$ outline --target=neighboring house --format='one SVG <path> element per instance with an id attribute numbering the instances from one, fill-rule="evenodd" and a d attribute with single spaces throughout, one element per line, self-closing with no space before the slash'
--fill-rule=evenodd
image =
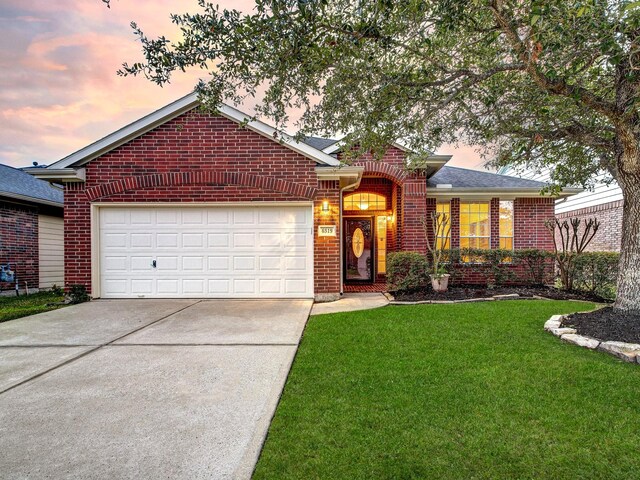
<path id="1" fill-rule="evenodd" d="M 12 271 L 19 284 L 20 290 L 24 290 L 27 285 L 29 289 L 47 289 L 55 285 L 64 286 L 63 193 L 61 188 L 52 185 L 48 182 L 37 179 L 21 170 L 0 164 L 0 263 Z M 15 290 L 15 282 L 0 282 L 0 290 Z"/>
<path id="2" fill-rule="evenodd" d="M 622 231 L 623 196 L 620 187 L 614 182 L 607 185 L 602 176 L 592 190 L 584 191 L 573 196 L 560 199 L 556 201 L 555 211 L 557 219 L 564 220 L 576 217 L 584 221 L 596 217 L 600 223 L 600 228 L 587 248 L 590 251 L 620 251 Z M 530 170 L 518 171 L 511 167 L 503 167 L 499 173 L 546 182 L 549 178 L 548 172 L 534 172 Z"/>
<path id="3" fill-rule="evenodd" d="M 539 196 L 543 183 L 444 166 L 451 156 L 433 155 L 424 160 L 422 169 L 410 171 L 405 168 L 406 150 L 400 145 L 391 146 L 381 162 L 365 157 L 348 166 L 341 164 L 340 141 L 312 138 L 300 143 L 259 121 L 246 121 L 248 116 L 232 107 L 222 106 L 217 117 L 199 111 L 196 94 L 191 94 L 43 169 L 29 170 L 40 178 L 65 183 L 66 261 L 66 283 L 86 285 L 95 298 L 184 297 L 236 298 L 255 297 L 293 297 L 335 300 L 347 285 L 372 285 L 386 273 L 386 253 L 405 250 L 427 252 L 422 220 L 436 209 L 451 211 L 453 228 L 450 239 L 441 239 L 453 246 L 550 248 L 543 221 L 553 215 L 554 199 Z"/>

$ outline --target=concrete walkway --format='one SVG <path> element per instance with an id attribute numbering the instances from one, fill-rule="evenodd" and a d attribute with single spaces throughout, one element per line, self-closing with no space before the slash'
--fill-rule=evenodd
<path id="1" fill-rule="evenodd" d="M 293 359 L 311 307 L 311 300 L 106 300 L 87 303 L 0 324 L 0 454 L 3 478 L 62 478 L 69 479 L 136 478 L 235 479 L 250 478 Z"/>
<path id="2" fill-rule="evenodd" d="M 344 293 L 341 299 L 333 302 L 319 303 L 315 303 L 311 311 L 311 315 L 345 312 L 370 309 L 382 307 L 388 305 L 389 301 L 386 296 L 381 293 Z"/>

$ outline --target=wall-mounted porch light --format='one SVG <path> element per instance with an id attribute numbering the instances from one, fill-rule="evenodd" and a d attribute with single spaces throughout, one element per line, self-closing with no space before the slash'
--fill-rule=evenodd
<path id="1" fill-rule="evenodd" d="M 330 210 L 329 208 L 329 204 L 328 200 L 323 200 L 322 204 L 321 211 L 323 214 L 328 214 Z"/>

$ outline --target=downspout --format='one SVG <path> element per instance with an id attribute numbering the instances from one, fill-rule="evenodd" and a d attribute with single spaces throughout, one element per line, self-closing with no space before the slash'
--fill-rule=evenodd
<path id="1" fill-rule="evenodd" d="M 344 263 L 343 247 L 344 243 L 343 238 L 343 215 L 342 206 L 343 194 L 347 189 L 356 188 L 358 187 L 362 178 L 359 174 L 358 177 L 354 183 L 346 185 L 345 187 L 340 188 L 339 195 L 339 229 L 340 233 L 339 244 L 339 254 L 340 260 L 339 264 L 340 272 L 340 295 L 343 295 L 343 290 L 344 280 L 343 276 L 344 274 L 343 261 Z"/>

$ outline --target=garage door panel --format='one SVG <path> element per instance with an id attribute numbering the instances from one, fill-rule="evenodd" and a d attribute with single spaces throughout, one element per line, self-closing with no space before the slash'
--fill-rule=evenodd
<path id="1" fill-rule="evenodd" d="M 152 234 L 148 233 L 131 233 L 129 237 L 130 239 L 130 248 L 152 248 L 153 246 Z"/>
<path id="2" fill-rule="evenodd" d="M 179 246 L 178 237 L 178 233 L 158 233 L 156 236 L 156 244 L 157 248 L 175 248 Z"/>
<path id="3" fill-rule="evenodd" d="M 178 209 L 159 209 L 155 211 L 156 223 L 158 225 L 171 225 L 178 226 Z"/>
<path id="4" fill-rule="evenodd" d="M 103 297 L 209 297 L 213 298 L 274 297 L 311 297 L 313 293 L 313 254 L 312 213 L 310 207 L 263 206 L 241 207 L 183 207 L 102 208 L 100 212 L 100 243 L 101 285 Z M 151 266 L 155 259 L 156 267 Z"/>
<path id="5" fill-rule="evenodd" d="M 133 272 L 145 272 L 149 273 L 153 270 L 152 263 L 154 257 L 150 255 L 148 256 L 130 256 L 130 270 Z"/>
<path id="6" fill-rule="evenodd" d="M 134 295 L 149 295 L 154 293 L 154 280 L 150 278 L 146 279 L 142 278 L 131 279 L 131 290 Z"/>
<path id="7" fill-rule="evenodd" d="M 168 278 L 166 279 L 158 279 L 156 282 L 156 291 L 159 296 L 165 296 L 163 295 L 170 296 L 177 295 L 179 292 L 178 283 L 178 279 L 174 278 Z"/>
<path id="8" fill-rule="evenodd" d="M 149 210 L 143 210 L 137 209 L 139 210 L 131 210 L 129 214 L 130 214 L 130 219 L 131 225 L 151 225 L 152 223 L 153 212 Z"/>
<path id="9" fill-rule="evenodd" d="M 208 246 L 213 248 L 228 247 L 231 245 L 230 239 L 231 233 L 208 233 Z"/>
<path id="10" fill-rule="evenodd" d="M 229 279 L 208 279 L 208 293 L 214 296 L 229 296 L 232 292 L 230 287 L 231 283 Z"/>
<path id="11" fill-rule="evenodd" d="M 219 271 L 225 271 L 229 270 L 230 260 L 228 256 L 217 256 L 213 257 L 208 257 L 208 266 L 209 270 L 214 272 Z"/>

